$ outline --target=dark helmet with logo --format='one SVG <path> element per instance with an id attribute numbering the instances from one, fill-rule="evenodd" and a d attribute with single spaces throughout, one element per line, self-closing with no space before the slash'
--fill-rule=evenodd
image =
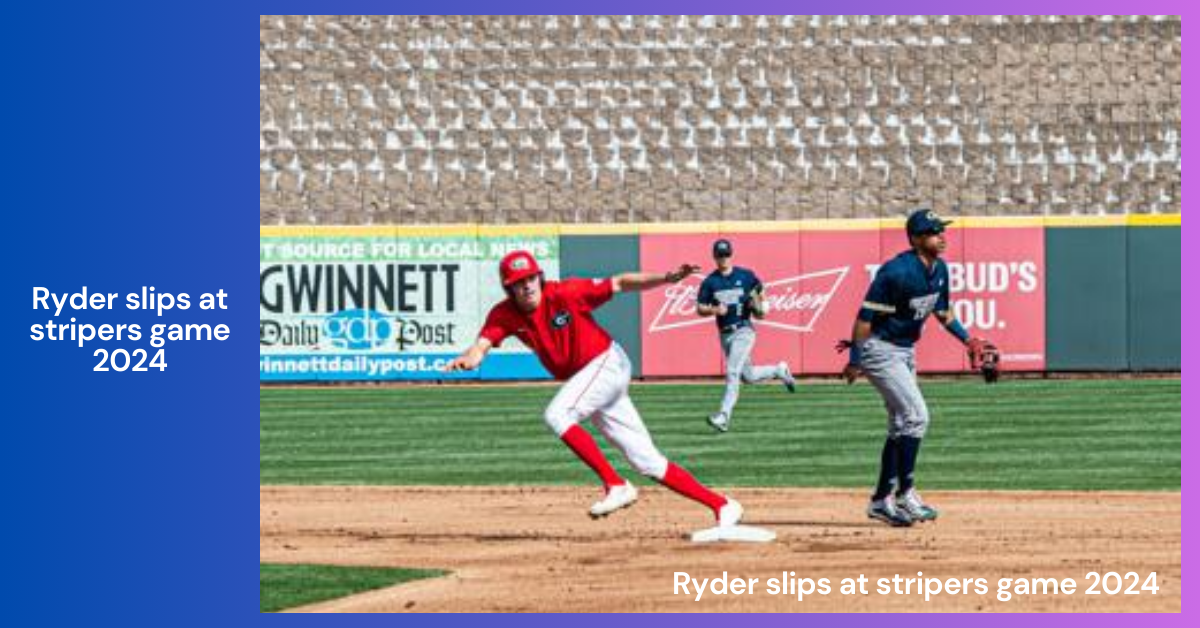
<path id="1" fill-rule="evenodd" d="M 906 231 L 909 238 L 932 234 L 939 234 L 944 232 L 946 226 L 951 225 L 953 221 L 943 220 L 932 209 L 918 209 L 909 216 L 906 223 Z"/>

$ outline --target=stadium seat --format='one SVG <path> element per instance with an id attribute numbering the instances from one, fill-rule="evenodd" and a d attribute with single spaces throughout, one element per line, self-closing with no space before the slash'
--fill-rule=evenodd
<path id="1" fill-rule="evenodd" d="M 1167 213 L 1180 212 L 1181 136 L 1181 23 L 1176 16 L 260 16 L 260 208 L 263 224 L 404 221 L 555 222 L 700 219 L 747 220 L 891 215 L 913 202 L 988 214 Z"/>

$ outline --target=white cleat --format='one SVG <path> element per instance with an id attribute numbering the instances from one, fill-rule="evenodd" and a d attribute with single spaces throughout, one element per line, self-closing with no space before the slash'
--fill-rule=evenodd
<path id="1" fill-rule="evenodd" d="M 885 499 L 870 501 L 867 511 L 867 515 L 869 518 L 881 521 L 893 527 L 908 527 L 913 525 L 913 520 L 906 512 L 897 508 L 893 497 L 889 495 Z"/>
<path id="2" fill-rule="evenodd" d="M 744 514 L 744 510 L 740 503 L 731 498 L 727 498 L 727 503 L 719 509 L 718 520 L 718 527 L 723 528 L 727 528 L 735 526 L 739 524 Z"/>
<path id="3" fill-rule="evenodd" d="M 696 543 L 729 542 L 766 543 L 775 540 L 776 535 L 773 531 L 756 527 L 741 525 L 740 521 L 744 513 L 743 507 L 735 500 L 727 497 L 727 503 L 719 510 L 717 526 L 694 532 L 691 536 L 691 540 Z"/>
<path id="4" fill-rule="evenodd" d="M 796 381 L 786 360 L 785 362 L 780 362 L 777 367 L 783 384 L 789 393 L 795 393 L 796 387 Z"/>
<path id="5" fill-rule="evenodd" d="M 895 499 L 895 509 L 904 514 L 913 522 L 931 521 L 936 520 L 939 514 L 937 510 L 924 502 L 915 489 L 910 489 Z"/>
<path id="6" fill-rule="evenodd" d="M 625 484 L 611 487 L 603 499 L 593 504 L 588 512 L 593 519 L 603 518 L 621 509 L 626 508 L 634 504 L 638 497 L 637 489 L 627 481 Z"/>
<path id="7" fill-rule="evenodd" d="M 729 416 L 723 412 L 719 412 L 708 417 L 708 422 L 711 427 L 718 432 L 723 433 L 728 432 L 731 420 Z"/>

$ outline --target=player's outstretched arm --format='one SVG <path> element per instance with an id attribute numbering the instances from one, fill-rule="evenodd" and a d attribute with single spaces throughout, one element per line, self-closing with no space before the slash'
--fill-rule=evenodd
<path id="1" fill-rule="evenodd" d="M 454 372 L 475 370 L 482 362 L 488 352 L 492 347 L 492 342 L 485 338 L 479 338 L 475 343 L 460 355 L 450 362 L 445 368 L 445 372 Z"/>
<path id="2" fill-rule="evenodd" d="M 612 278 L 614 292 L 632 292 L 653 289 L 663 285 L 676 283 L 699 271 L 701 267 L 691 264 L 682 264 L 676 269 L 666 273 L 644 273 L 640 272 L 619 274 Z"/>

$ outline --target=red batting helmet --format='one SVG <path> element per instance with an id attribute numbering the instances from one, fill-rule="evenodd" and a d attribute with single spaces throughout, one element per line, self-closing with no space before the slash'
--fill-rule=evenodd
<path id="1" fill-rule="evenodd" d="M 500 263 L 500 274 L 502 285 L 507 287 L 521 280 L 542 272 L 537 262 L 529 252 L 521 250 L 513 252 L 505 256 Z"/>

